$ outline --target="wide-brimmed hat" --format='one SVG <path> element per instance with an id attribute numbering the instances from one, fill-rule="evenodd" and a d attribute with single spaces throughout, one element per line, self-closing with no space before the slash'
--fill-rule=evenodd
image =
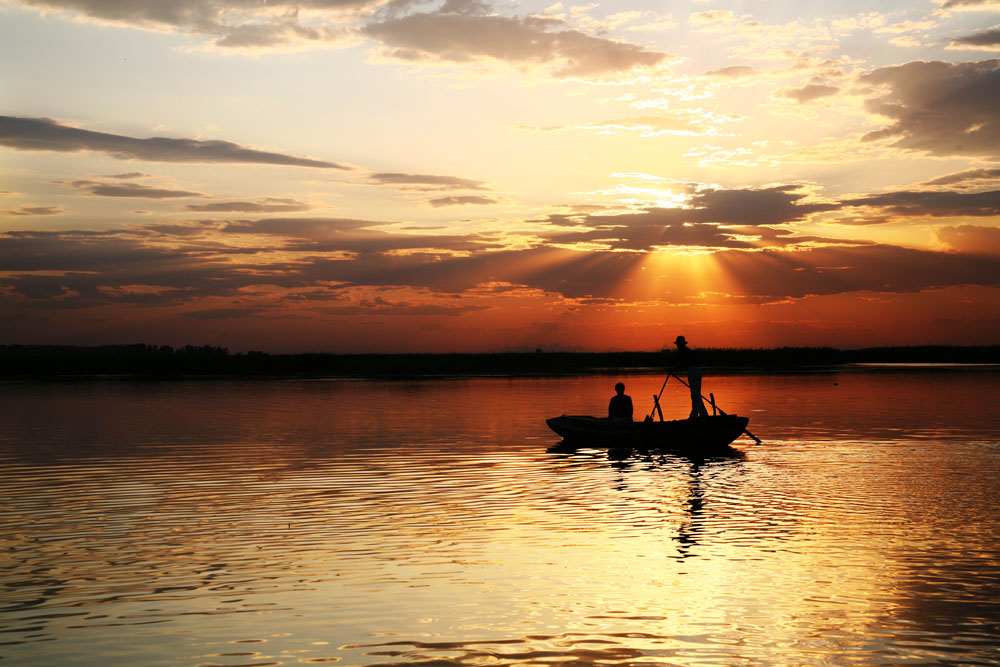
<path id="1" fill-rule="evenodd" d="M 679 335 L 674 342 L 675 345 L 685 345 L 688 343 L 683 335 Z"/>

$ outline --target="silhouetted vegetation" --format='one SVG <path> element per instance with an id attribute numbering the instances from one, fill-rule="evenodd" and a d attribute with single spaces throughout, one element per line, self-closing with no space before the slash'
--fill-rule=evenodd
<path id="1" fill-rule="evenodd" d="M 122 375 L 160 377 L 187 376 L 415 377 L 420 376 L 524 375 L 572 374 L 644 370 L 659 371 L 674 364 L 674 351 L 581 353 L 565 352 L 454 354 L 271 354 L 256 352 L 230 354 L 226 348 L 206 346 L 171 347 L 138 344 L 83 347 L 74 346 L 0 345 L 0 376 L 67 376 Z M 928 363 L 945 364 L 1000 363 L 1000 345 L 971 347 L 951 346 L 878 347 L 850 350 L 821 347 L 788 347 L 767 349 L 705 348 L 698 350 L 700 363 L 708 372 L 741 371 L 789 372 L 844 367 L 850 364 L 911 364 Z"/>

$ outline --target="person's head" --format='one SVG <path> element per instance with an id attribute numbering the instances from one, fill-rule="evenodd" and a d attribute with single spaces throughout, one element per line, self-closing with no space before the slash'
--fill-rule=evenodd
<path id="1" fill-rule="evenodd" d="M 625 385 L 621 382 L 619 382 L 614 386 L 616 393 L 620 395 L 624 393 L 625 387 Z"/>
<path id="2" fill-rule="evenodd" d="M 683 335 L 678 335 L 674 342 L 677 347 L 682 348 L 687 346 L 687 341 Z"/>

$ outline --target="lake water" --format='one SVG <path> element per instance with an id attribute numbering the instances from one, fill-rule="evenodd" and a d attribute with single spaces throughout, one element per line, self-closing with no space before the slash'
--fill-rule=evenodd
<path id="1" fill-rule="evenodd" d="M 915 370 L 907 372 L 868 369 L 822 374 L 706 376 L 705 385 L 725 411 L 747 415 L 760 446 L 745 437 L 734 443 L 743 455 L 701 460 L 666 454 L 611 460 L 604 451 L 549 452 L 559 439 L 543 424 L 546 416 L 604 413 L 614 382 L 623 378 L 639 412 L 648 411 L 663 377 L 644 375 L 375 382 L 341 380 L 0 382 L 0 592 L 0 658 L 18 665 L 281 665 L 313 663 L 467 665 L 996 665 L 1000 658 L 1000 370 Z M 662 401 L 669 417 L 687 416 L 686 391 L 671 379 Z"/>

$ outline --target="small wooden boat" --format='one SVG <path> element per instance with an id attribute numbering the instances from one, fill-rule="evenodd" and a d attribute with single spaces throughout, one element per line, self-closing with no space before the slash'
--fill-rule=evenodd
<path id="1" fill-rule="evenodd" d="M 549 427 L 564 439 L 567 444 L 581 446 L 632 447 L 697 450 L 725 448 L 746 431 L 749 419 L 733 414 L 721 414 L 712 416 L 690 419 L 667 421 L 640 421 L 628 423 L 612 423 L 609 419 L 589 416 L 562 416 L 545 420 Z"/>

